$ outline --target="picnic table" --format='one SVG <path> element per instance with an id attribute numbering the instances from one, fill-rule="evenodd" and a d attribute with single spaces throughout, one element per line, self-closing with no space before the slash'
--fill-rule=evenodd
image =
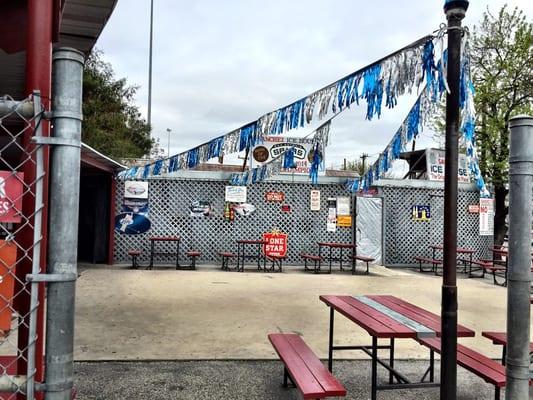
<path id="1" fill-rule="evenodd" d="M 441 317 L 394 296 L 384 295 L 351 296 L 345 295 L 321 295 L 320 300 L 330 307 L 328 361 L 328 370 L 332 372 L 333 360 L 333 351 L 352 350 L 360 350 L 370 356 L 372 361 L 371 374 L 371 399 L 376 400 L 378 390 L 402 389 L 432 387 L 436 387 L 440 384 L 434 382 L 434 353 L 430 352 L 430 365 L 423 375 L 419 382 L 413 382 L 394 368 L 394 347 L 396 339 L 413 339 L 437 337 L 441 335 Z M 334 316 L 335 310 L 368 332 L 372 339 L 372 345 L 334 345 Z M 378 384 L 377 377 L 377 364 L 384 367 L 389 373 L 388 384 Z M 458 324 L 457 329 L 457 337 L 471 337 L 475 335 L 474 331 Z M 378 349 L 389 349 L 388 361 L 378 358 Z M 378 339 L 388 339 L 390 344 L 378 344 Z M 429 381 L 425 380 L 429 373 Z"/>
<path id="2" fill-rule="evenodd" d="M 264 244 L 265 246 L 268 242 L 262 239 L 256 240 L 238 239 L 240 240 L 236 240 L 237 246 L 237 263 L 236 270 L 241 272 L 245 271 L 244 270 L 245 259 L 257 260 L 257 270 L 262 270 L 260 269 L 266 270 L 266 257 L 262 251 Z M 254 247 L 258 248 L 256 253 L 246 253 L 246 246 Z M 263 265 L 261 268 L 261 259 L 263 261 Z"/>
<path id="3" fill-rule="evenodd" d="M 354 251 L 357 246 L 355 244 L 349 243 L 322 242 L 317 242 L 319 250 L 319 257 L 322 257 L 322 248 L 324 247 L 329 248 L 329 253 L 328 257 L 329 265 L 329 273 L 331 273 L 332 265 L 332 261 L 339 261 L 339 266 L 342 271 L 343 251 L 345 249 L 351 249 L 352 253 L 352 257 Z M 333 256 L 333 249 L 339 249 L 339 254 L 338 258 Z M 352 258 L 352 270 L 354 267 L 354 261 Z"/>
<path id="4" fill-rule="evenodd" d="M 473 256 L 476 252 L 476 250 L 470 248 L 456 247 L 456 251 L 458 255 L 457 262 L 463 263 L 463 273 L 466 273 L 467 269 L 467 264 L 469 267 L 469 277 L 472 271 L 472 266 Z M 445 250 L 443 244 L 439 244 L 435 245 L 428 246 L 432 249 L 432 258 L 436 260 L 436 252 Z"/>
<path id="5" fill-rule="evenodd" d="M 507 342 L 507 335 L 505 332 L 501 332 L 483 331 L 482 336 L 492 340 L 493 344 L 502 346 L 502 364 L 505 365 L 506 358 Z M 530 353 L 533 353 L 533 343 L 530 343 Z"/>
<path id="6" fill-rule="evenodd" d="M 181 239 L 180 236 L 153 236 L 149 238 L 150 242 L 150 262 L 147 269 L 152 269 L 154 265 L 154 259 L 156 254 L 155 249 L 156 243 L 167 242 L 176 243 L 176 254 L 175 252 L 176 260 L 176 268 L 180 268 L 179 259 L 179 253 L 180 243 Z M 162 254 L 167 255 L 171 253 L 157 253 L 158 254 Z"/>

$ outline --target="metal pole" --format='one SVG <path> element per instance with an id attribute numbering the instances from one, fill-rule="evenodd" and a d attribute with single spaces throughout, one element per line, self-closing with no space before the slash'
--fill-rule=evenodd
<path id="1" fill-rule="evenodd" d="M 42 221 L 44 205 L 43 200 L 43 183 L 45 175 L 44 166 L 43 147 L 39 145 L 36 149 L 36 162 L 35 205 L 33 249 L 32 270 L 33 275 L 39 274 L 41 269 L 41 246 L 43 238 L 42 231 Z M 35 366 L 43 361 L 40 358 L 36 364 L 37 319 L 37 313 L 39 306 L 39 282 L 31 282 L 29 323 L 27 372 L 27 399 L 33 400 L 35 393 L 35 381 L 37 370 Z M 38 115 L 41 109 L 41 103 L 40 92 L 36 91 L 33 96 L 35 108 L 35 137 L 38 138 L 42 137 L 42 130 L 41 121 L 42 115 Z"/>
<path id="2" fill-rule="evenodd" d="M 150 29 L 149 52 L 149 72 L 148 95 L 148 99 L 147 120 L 148 124 L 151 128 L 151 117 L 152 95 L 152 64 L 153 42 L 153 0 L 151 0 L 150 17 Z M 151 136 L 151 129 L 150 133 Z"/>
<path id="3" fill-rule="evenodd" d="M 49 260 L 48 275 L 77 276 L 77 248 L 80 172 L 80 152 L 82 109 L 82 78 L 84 58 L 83 54 L 73 49 L 59 48 L 53 54 L 53 104 L 54 134 L 57 146 L 53 148 L 51 160 Z M 48 292 L 46 326 L 46 358 L 45 378 L 47 390 L 45 400 L 70 400 L 73 381 L 73 353 L 75 290 L 75 281 L 58 280 L 48 282 Z"/>
<path id="4" fill-rule="evenodd" d="M 170 137 L 171 129 L 169 128 L 166 129 L 168 134 L 167 151 L 167 157 L 170 157 Z"/>
<path id="5" fill-rule="evenodd" d="M 510 166 L 509 173 L 510 177 L 509 188 L 509 250 L 507 304 L 507 328 L 508 340 L 506 362 L 507 385 L 506 400 L 529 400 L 529 372 L 530 358 L 529 353 L 530 321 L 531 245 L 533 171 L 533 116 L 516 116 L 509 121 L 510 133 L 510 153 L 509 160 Z"/>
<path id="6" fill-rule="evenodd" d="M 448 24 L 448 57 L 447 74 L 450 91 L 446 97 L 446 137 L 445 148 L 446 152 L 444 193 L 443 272 L 441 311 L 442 346 L 440 400 L 455 400 L 457 389 L 457 306 L 456 258 L 457 238 L 458 150 L 459 108 L 460 54 L 462 33 L 461 28 L 461 22 L 465 15 L 468 5 L 468 1 L 451 1 L 447 0 L 444 7 Z"/>

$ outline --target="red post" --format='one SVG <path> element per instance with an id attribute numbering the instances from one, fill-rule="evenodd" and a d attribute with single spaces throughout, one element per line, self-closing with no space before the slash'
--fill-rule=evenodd
<path id="1" fill-rule="evenodd" d="M 41 92 L 42 102 L 45 108 L 49 110 L 51 91 L 52 40 L 54 0 L 27 0 L 27 7 L 26 77 L 25 90 L 27 96 L 37 89 Z M 36 381 L 44 381 L 44 364 L 43 360 L 44 342 L 44 286 L 41 286 L 37 316 L 36 371 Z M 44 148 L 44 168 L 45 172 L 43 192 L 44 209 L 42 217 L 43 237 L 41 248 L 41 268 L 44 272 L 46 268 L 47 252 L 48 162 L 49 151 Z M 33 244 L 33 231 L 32 226 L 27 226 L 21 232 L 18 238 L 23 249 L 31 249 Z M 32 185 L 32 193 L 34 193 L 34 182 L 36 178 L 34 163 L 28 160 L 22 167 L 26 182 Z M 17 269 L 17 274 L 20 280 L 24 282 L 26 274 L 31 272 L 31 260 L 19 254 L 20 262 Z M 29 311 L 30 296 L 25 294 L 17 296 L 15 305 L 20 314 L 26 316 Z M 34 214 L 35 202 L 31 194 L 23 197 L 23 215 L 30 215 Z M 28 331 L 26 323 L 19 326 L 18 337 L 19 348 L 24 348 L 28 342 Z M 27 363 L 23 358 L 19 358 L 17 364 L 17 373 L 26 374 Z M 46 120 L 41 122 L 43 136 L 50 136 L 50 125 Z M 28 149 L 33 131 L 29 129 L 23 139 L 23 146 Z M 22 394 L 16 398 L 25 399 Z"/>

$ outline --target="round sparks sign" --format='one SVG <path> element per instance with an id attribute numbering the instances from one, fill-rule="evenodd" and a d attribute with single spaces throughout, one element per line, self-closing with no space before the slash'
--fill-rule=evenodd
<path id="1" fill-rule="evenodd" d="M 285 257 L 287 252 L 287 241 L 288 235 L 282 232 L 273 230 L 275 231 L 264 233 L 262 234 L 263 240 L 267 242 L 263 248 L 265 256 L 270 256 Z"/>

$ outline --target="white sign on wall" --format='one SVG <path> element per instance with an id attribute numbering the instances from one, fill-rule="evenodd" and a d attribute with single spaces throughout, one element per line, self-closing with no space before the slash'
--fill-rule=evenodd
<path id="1" fill-rule="evenodd" d="M 320 191 L 318 190 L 311 190 L 310 193 L 310 207 L 311 211 L 320 211 Z"/>
<path id="2" fill-rule="evenodd" d="M 427 173 L 429 180 L 440 181 L 444 181 L 445 171 L 445 151 L 438 149 L 426 149 Z M 458 163 L 458 182 L 469 183 L 470 181 L 468 170 L 467 157 L 463 154 L 459 154 Z"/>
<path id="3" fill-rule="evenodd" d="M 337 197 L 337 215 L 348 216 L 346 215 L 351 215 L 350 210 L 350 197 Z"/>
<path id="4" fill-rule="evenodd" d="M 130 199 L 148 199 L 148 182 L 136 181 L 125 181 L 125 188 L 124 197 Z"/>
<path id="5" fill-rule="evenodd" d="M 494 200 L 490 198 L 480 198 L 479 213 L 479 232 L 480 236 L 492 236 L 494 229 Z"/>
<path id="6" fill-rule="evenodd" d="M 225 189 L 225 200 L 226 202 L 237 203 L 244 203 L 246 202 L 247 194 L 247 187 L 245 186 L 226 186 Z"/>

